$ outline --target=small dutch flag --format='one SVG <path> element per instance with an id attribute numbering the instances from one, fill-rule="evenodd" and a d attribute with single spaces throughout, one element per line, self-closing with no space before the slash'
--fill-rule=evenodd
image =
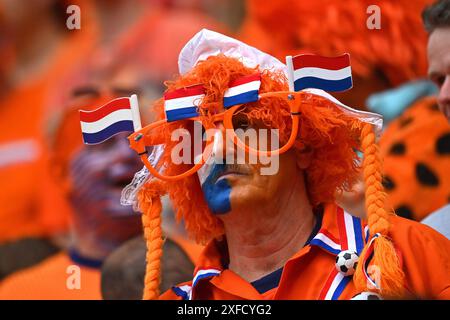
<path id="1" fill-rule="evenodd" d="M 290 91 L 300 91 L 304 89 L 313 88 L 321 89 L 325 91 L 334 92 L 344 91 L 352 88 L 352 76 L 350 62 L 350 55 L 347 53 L 337 57 L 326 57 L 310 54 L 305 54 L 294 56 L 287 56 L 286 58 Z"/>
<path id="2" fill-rule="evenodd" d="M 102 142 L 121 132 L 133 132 L 141 129 L 141 123 L 138 102 L 136 94 L 129 97 L 124 97 L 115 99 L 95 110 L 91 111 L 79 110 L 82 135 L 84 144 L 97 144 Z"/>
<path id="3" fill-rule="evenodd" d="M 229 87 L 224 94 L 223 102 L 225 109 L 235 105 L 240 104 L 248 103 L 258 101 L 259 90 L 261 85 L 261 77 L 260 73 L 252 75 L 243 77 L 230 82 Z"/>
<path id="4" fill-rule="evenodd" d="M 197 110 L 198 107 L 202 102 L 205 95 L 205 91 L 202 84 L 192 86 L 171 91 L 164 94 L 164 105 L 166 116 L 168 122 L 185 119 L 198 116 L 199 114 Z"/>

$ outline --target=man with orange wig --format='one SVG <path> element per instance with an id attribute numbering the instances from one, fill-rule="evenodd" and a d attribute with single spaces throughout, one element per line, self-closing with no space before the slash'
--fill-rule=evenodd
<path id="1" fill-rule="evenodd" d="M 168 88 L 163 98 L 155 102 L 152 109 L 159 120 L 129 136 L 131 147 L 138 152 L 146 167 L 134 185 L 137 189 L 137 199 L 143 214 L 144 231 L 148 247 L 144 299 L 299 299 L 446 298 L 450 298 L 450 242 L 428 227 L 399 217 L 385 210 L 381 174 L 382 167 L 375 139 L 382 122 L 378 115 L 351 109 L 320 89 L 295 90 L 289 68 L 273 57 L 236 40 L 208 30 L 202 30 L 186 44 L 179 56 L 179 78 L 166 83 Z M 168 193 L 179 219 L 183 219 L 188 233 L 200 243 L 207 244 L 196 265 L 193 280 L 176 286 L 159 297 L 158 287 L 162 249 L 160 196 Z M 365 154 L 362 166 L 366 188 L 367 223 L 344 211 L 333 202 L 336 191 L 350 189 L 358 173 L 357 152 L 358 148 Z M 148 146 L 153 146 L 153 152 L 148 156 Z"/>

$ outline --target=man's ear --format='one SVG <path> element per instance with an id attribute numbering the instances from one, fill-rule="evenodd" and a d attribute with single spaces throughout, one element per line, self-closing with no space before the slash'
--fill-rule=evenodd
<path id="1" fill-rule="evenodd" d="M 312 160 L 313 154 L 313 148 L 312 148 L 308 146 L 304 146 L 302 150 L 297 151 L 297 165 L 299 169 L 303 170 L 307 169 L 310 165 Z"/>
<path id="2" fill-rule="evenodd" d="M 62 191 L 64 195 L 68 195 L 72 190 L 72 184 L 70 176 L 67 174 L 66 170 L 69 170 L 68 169 L 59 163 L 55 161 L 50 168 L 50 173 L 52 180 L 53 178 L 54 183 L 56 183 L 61 191 Z"/>

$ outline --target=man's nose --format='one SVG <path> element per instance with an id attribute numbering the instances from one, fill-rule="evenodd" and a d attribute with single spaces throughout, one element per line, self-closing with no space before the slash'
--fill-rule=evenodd
<path id="1" fill-rule="evenodd" d="M 213 156 L 216 161 L 223 161 L 231 156 L 234 156 L 235 152 L 234 144 L 231 140 L 227 135 L 226 130 L 222 123 L 216 126 L 214 133 L 214 142 L 212 152 Z"/>
<path id="2" fill-rule="evenodd" d="M 114 159 L 116 162 L 132 164 L 136 163 L 140 163 L 139 157 L 137 157 L 136 152 L 135 152 L 130 148 L 128 140 L 125 136 L 119 136 L 119 135 L 115 137 L 116 139 L 114 149 Z"/>

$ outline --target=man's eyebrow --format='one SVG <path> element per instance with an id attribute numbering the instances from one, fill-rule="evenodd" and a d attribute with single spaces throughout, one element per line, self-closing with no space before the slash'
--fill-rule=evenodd
<path id="1" fill-rule="evenodd" d="M 85 95 L 89 95 L 98 96 L 100 95 L 100 93 L 98 89 L 92 86 L 85 86 L 83 87 L 79 87 L 72 90 L 72 95 L 73 97 L 77 97 Z"/>
<path id="2" fill-rule="evenodd" d="M 140 88 L 136 87 L 113 87 L 112 89 L 113 93 L 117 94 L 118 95 L 130 95 L 135 94 L 140 95 L 141 91 L 142 91 Z"/>

